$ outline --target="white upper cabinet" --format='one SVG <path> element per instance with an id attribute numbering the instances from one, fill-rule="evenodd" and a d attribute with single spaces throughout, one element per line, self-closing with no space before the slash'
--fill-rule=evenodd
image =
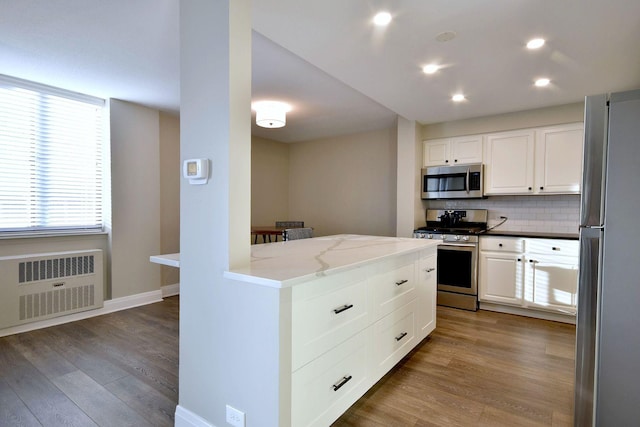
<path id="1" fill-rule="evenodd" d="M 511 194 L 580 194 L 580 189 L 582 166 L 583 123 L 570 124 L 489 134 L 485 138 L 485 195 Z"/>
<path id="2" fill-rule="evenodd" d="M 503 132 L 487 135 L 485 143 L 485 194 L 533 194 L 534 176 L 535 132 L 527 129 L 515 131 Z"/>
<path id="3" fill-rule="evenodd" d="M 481 163 L 483 159 L 482 140 L 482 135 L 471 135 L 458 137 L 438 139 L 424 141 L 423 146 L 424 154 L 423 167 L 475 163 Z"/>
<path id="4" fill-rule="evenodd" d="M 583 127 L 582 123 L 538 129 L 536 134 L 535 179 L 535 188 L 538 193 L 553 194 L 579 194 L 581 183 L 583 140 Z"/>

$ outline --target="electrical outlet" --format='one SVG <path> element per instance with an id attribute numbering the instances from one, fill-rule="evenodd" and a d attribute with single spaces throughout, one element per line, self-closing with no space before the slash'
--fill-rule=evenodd
<path id="1" fill-rule="evenodd" d="M 236 409 L 229 405 L 226 405 L 226 422 L 235 427 L 245 427 L 245 413 Z"/>

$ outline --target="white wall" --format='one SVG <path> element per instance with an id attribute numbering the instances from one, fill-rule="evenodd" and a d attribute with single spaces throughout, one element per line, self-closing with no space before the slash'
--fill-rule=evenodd
<path id="1" fill-rule="evenodd" d="M 111 126 L 111 159 L 112 203 L 111 222 L 112 226 L 111 243 L 111 297 L 116 298 L 159 289 L 160 279 L 160 271 L 155 264 L 149 263 L 149 256 L 160 253 L 160 212 L 159 111 L 118 100 L 110 100 Z"/>
<path id="2" fill-rule="evenodd" d="M 225 404 L 233 406 L 247 414 L 247 426 L 277 426 L 281 415 L 279 400 L 281 392 L 278 386 L 280 363 L 278 350 L 281 333 L 279 326 L 280 301 L 277 290 L 247 285 L 224 279 L 223 271 L 249 261 L 250 201 L 250 151 L 251 29 L 249 0 L 184 0 L 180 3 L 181 61 L 181 158 L 209 158 L 212 168 L 209 184 L 196 186 L 181 181 L 180 241 L 181 257 L 179 405 L 176 411 L 176 427 L 194 425 L 190 420 L 196 419 L 203 425 L 225 426 Z"/>
<path id="3" fill-rule="evenodd" d="M 455 121 L 423 125 L 422 130 L 422 139 L 431 139 L 447 137 L 486 133 L 558 124 L 580 122 L 584 120 L 584 102 L 509 113 Z"/>
<path id="4" fill-rule="evenodd" d="M 396 128 L 339 137 L 295 143 L 290 145 L 289 158 L 290 167 L 289 178 L 289 217 L 305 221 L 305 225 L 312 227 L 316 236 L 344 233 L 395 236 L 396 226 L 396 145 L 397 133 Z"/>
<path id="5" fill-rule="evenodd" d="M 160 138 L 159 142 L 160 148 L 160 225 L 160 253 L 180 253 L 180 208 L 179 204 L 180 196 L 180 178 L 182 174 L 180 160 L 180 127 L 179 116 L 161 112 L 159 116 L 160 132 Z M 161 285 L 166 286 L 179 283 L 179 268 L 161 266 Z"/>
<path id="6" fill-rule="evenodd" d="M 275 221 L 294 219 L 289 217 L 289 145 L 284 143 L 253 136 L 251 148 L 251 224 L 257 226 L 274 225 Z"/>

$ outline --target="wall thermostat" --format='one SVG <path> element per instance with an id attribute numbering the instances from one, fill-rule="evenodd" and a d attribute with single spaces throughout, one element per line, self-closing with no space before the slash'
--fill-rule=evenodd
<path id="1" fill-rule="evenodd" d="M 209 159 L 190 159 L 184 161 L 183 166 L 183 176 L 188 179 L 190 184 L 198 185 L 202 184 L 206 184 L 208 180 L 209 164 Z"/>

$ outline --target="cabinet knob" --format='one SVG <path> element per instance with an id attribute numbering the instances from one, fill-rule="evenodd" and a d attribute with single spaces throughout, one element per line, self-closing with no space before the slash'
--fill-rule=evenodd
<path id="1" fill-rule="evenodd" d="M 445 163 L 448 163 L 449 161 L 450 160 L 445 160 Z"/>
<path id="2" fill-rule="evenodd" d="M 458 160 L 456 159 L 453 161 L 457 163 Z"/>
<path id="3" fill-rule="evenodd" d="M 499 247 L 503 247 L 503 244 L 501 243 L 499 243 Z"/>
<path id="4" fill-rule="evenodd" d="M 532 190 L 532 187 L 528 187 L 528 190 Z"/>
<path id="5" fill-rule="evenodd" d="M 521 258 L 517 258 L 517 261 L 520 262 L 521 262 Z"/>
<path id="6" fill-rule="evenodd" d="M 558 247 L 552 247 L 552 250 L 554 251 L 558 251 L 561 249 Z"/>
<path id="7" fill-rule="evenodd" d="M 540 190 L 543 190 L 545 188 L 542 186 L 540 186 Z"/>

